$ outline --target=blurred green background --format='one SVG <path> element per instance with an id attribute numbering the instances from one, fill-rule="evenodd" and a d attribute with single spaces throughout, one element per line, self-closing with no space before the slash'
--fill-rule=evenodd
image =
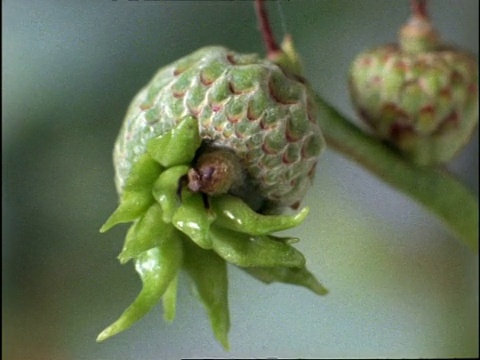
<path id="1" fill-rule="evenodd" d="M 327 150 L 318 166 L 316 181 L 305 203 L 311 206 L 310 216 L 296 233 L 303 240 L 296 246 L 306 254 L 308 265 L 330 290 L 330 294 L 322 299 L 303 289 L 279 284 L 265 286 L 235 268 L 230 267 L 231 351 L 227 353 L 215 342 L 204 311 L 192 295 L 184 277 L 180 285 L 176 321 L 169 325 L 163 322 L 160 306 L 129 330 L 100 345 L 94 341 L 99 331 L 114 320 L 139 292 L 140 282 L 130 263 L 121 267 L 116 258 L 121 248 L 126 227 L 119 227 L 102 236 L 97 230 L 116 206 L 111 150 L 129 101 L 159 68 L 205 45 L 220 44 L 242 52 L 264 52 L 250 1 L 53 1 L 3 0 L 2 5 L 2 120 L 2 327 L 2 353 L 5 359 L 178 359 L 185 357 L 466 357 L 478 357 L 478 256 L 459 243 L 436 218 L 361 168 L 333 152 Z M 317 91 L 354 120 L 345 83 L 348 68 L 355 55 L 368 47 L 394 41 L 397 30 L 409 16 L 408 0 L 367 0 L 359 1 L 288 0 L 267 3 L 278 39 L 285 30 L 291 33 L 303 58 L 307 77 Z M 478 56 L 478 0 L 448 1 L 431 1 L 431 16 L 446 41 L 454 42 Z M 478 197 L 478 129 L 466 149 L 448 166 Z"/>

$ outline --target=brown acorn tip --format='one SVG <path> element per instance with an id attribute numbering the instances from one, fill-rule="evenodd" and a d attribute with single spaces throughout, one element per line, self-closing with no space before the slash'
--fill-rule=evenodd
<path id="1" fill-rule="evenodd" d="M 237 156 L 232 152 L 226 149 L 216 149 L 202 154 L 198 159 L 194 167 L 188 171 L 188 186 L 191 191 L 196 192 L 201 192 L 212 196 L 224 194 L 239 187 L 243 184 L 244 178 L 242 167 Z"/>
<path id="2" fill-rule="evenodd" d="M 436 31 L 427 17 L 414 14 L 409 20 L 401 29 L 399 33 L 400 50 L 413 54 L 430 51 L 437 49 L 440 43 L 440 38 L 438 32 Z"/>

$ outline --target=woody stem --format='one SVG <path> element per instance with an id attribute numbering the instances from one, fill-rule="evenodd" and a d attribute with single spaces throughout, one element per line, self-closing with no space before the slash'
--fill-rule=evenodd
<path id="1" fill-rule="evenodd" d="M 274 54 L 272 53 L 277 53 L 280 49 L 274 38 L 272 30 L 270 24 L 265 6 L 264 0 L 255 0 L 255 9 L 257 17 L 258 24 L 259 24 L 262 35 L 263 41 L 267 51 L 267 55 Z"/>

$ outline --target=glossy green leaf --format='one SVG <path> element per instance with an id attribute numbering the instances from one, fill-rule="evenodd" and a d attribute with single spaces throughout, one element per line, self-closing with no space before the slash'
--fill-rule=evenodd
<path id="1" fill-rule="evenodd" d="M 117 224 L 133 221 L 142 215 L 154 201 L 151 192 L 152 186 L 162 170 L 161 166 L 151 158 L 148 154 L 143 154 L 134 165 L 121 195 L 119 205 L 115 211 L 101 228 L 99 232 L 105 232 Z"/>
<path id="2" fill-rule="evenodd" d="M 202 249 L 189 241 L 185 241 L 185 249 L 186 247 L 184 266 L 187 272 L 193 281 L 197 293 L 207 312 L 215 336 L 225 349 L 229 349 L 228 335 L 230 324 L 228 297 L 228 286 L 227 267 L 225 261 L 218 256 L 215 252 Z"/>
<path id="3" fill-rule="evenodd" d="M 154 184 L 152 192 L 155 200 L 160 204 L 163 210 L 162 219 L 166 222 L 171 222 L 174 213 L 179 206 L 180 200 L 178 196 L 179 182 L 181 177 L 187 174 L 190 166 L 184 165 L 179 165 L 167 169 L 160 175 Z"/>
<path id="4" fill-rule="evenodd" d="M 174 226 L 185 234 L 200 247 L 206 249 L 211 249 L 212 246 L 209 234 L 211 224 L 215 219 L 215 214 L 210 209 L 206 209 L 201 194 L 191 194 L 191 196 L 184 198 L 181 205 L 177 210 L 172 218 L 172 222 Z"/>
<path id="5" fill-rule="evenodd" d="M 201 146 L 201 139 L 199 134 L 198 123 L 197 119 L 192 116 L 187 116 L 179 122 L 179 124 L 170 131 L 158 137 L 151 139 L 147 145 L 147 151 L 155 160 L 165 167 L 169 167 L 184 164 L 188 164 L 193 160 L 196 150 Z"/>
<path id="6" fill-rule="evenodd" d="M 122 264 L 144 252 L 160 244 L 168 238 L 178 236 L 173 233 L 178 231 L 171 223 L 165 223 L 162 219 L 162 211 L 161 206 L 157 203 L 153 203 L 145 214 L 131 226 L 127 234 L 123 249 L 119 256 L 119 259 Z"/>
<path id="7" fill-rule="evenodd" d="M 249 267 L 242 269 L 257 279 L 267 284 L 278 282 L 306 287 L 318 295 L 326 295 L 328 291 L 315 277 L 315 276 L 304 267 L 298 268 L 276 267 Z"/>
<path id="8" fill-rule="evenodd" d="M 161 298 L 174 278 L 176 277 L 179 269 L 181 267 L 183 254 L 182 242 L 180 238 L 171 237 L 167 239 L 158 246 L 143 253 L 137 258 L 135 267 L 143 283 L 142 289 L 137 297 L 134 301 L 122 314 L 116 321 L 100 333 L 97 339 L 98 343 L 127 329 L 146 314 Z"/>
<path id="9" fill-rule="evenodd" d="M 211 199 L 212 208 L 216 211 L 217 217 L 215 224 L 217 226 L 253 235 L 267 235 L 279 231 L 295 227 L 302 223 L 309 211 L 307 207 L 304 208 L 299 212 L 293 215 L 263 215 L 255 212 L 244 202 L 240 198 L 230 195 L 223 195 Z"/>
<path id="10" fill-rule="evenodd" d="M 212 226 L 210 232 L 213 249 L 215 252 L 228 262 L 244 267 L 276 267 L 280 266 L 289 267 L 303 267 L 305 263 L 305 259 L 303 255 L 294 248 L 283 241 L 276 240 L 272 237 L 264 235 L 254 236 L 214 226 Z"/>

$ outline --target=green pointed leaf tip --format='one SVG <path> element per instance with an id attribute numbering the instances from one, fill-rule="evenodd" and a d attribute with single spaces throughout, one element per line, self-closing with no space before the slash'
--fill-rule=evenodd
<path id="1" fill-rule="evenodd" d="M 174 232 L 178 231 L 174 226 L 161 220 L 163 211 L 158 203 L 154 203 L 143 216 L 131 226 L 127 234 L 124 246 L 119 256 L 119 259 L 122 264 L 148 250 L 162 243 L 166 239 L 179 235 L 174 234 Z"/>
<path id="2" fill-rule="evenodd" d="M 299 76 L 303 76 L 303 68 L 300 57 L 294 46 L 293 41 L 291 36 L 286 35 L 283 40 L 281 46 L 281 51 L 274 54 L 269 55 L 269 59 L 280 66 L 281 68 L 291 72 Z"/>
<path id="3" fill-rule="evenodd" d="M 173 321 L 175 317 L 176 311 L 176 300 L 177 296 L 178 278 L 178 274 L 170 283 L 166 290 L 164 295 L 162 298 L 162 303 L 164 311 L 164 320 L 169 323 Z"/>
<path id="4" fill-rule="evenodd" d="M 177 193 L 178 192 L 179 182 L 182 176 L 186 175 L 190 167 L 186 165 L 178 165 L 167 169 L 160 175 L 155 183 L 154 183 L 152 192 L 155 199 L 161 206 L 163 211 L 162 218 L 164 222 L 171 222 L 173 215 L 178 207 L 180 200 Z"/>
<path id="5" fill-rule="evenodd" d="M 241 269 L 245 271 L 253 277 L 267 284 L 270 284 L 274 282 L 280 282 L 282 283 L 300 286 L 307 288 L 318 295 L 324 295 L 328 294 L 328 290 L 315 278 L 315 276 L 304 267 L 299 268 L 277 267 L 242 267 Z"/>
<path id="6" fill-rule="evenodd" d="M 172 219 L 172 222 L 175 227 L 186 235 L 199 246 L 204 249 L 212 249 L 212 244 L 209 234 L 210 230 L 210 226 L 215 219 L 215 213 L 206 209 L 202 197 L 200 194 L 194 194 L 182 200 L 182 203 L 175 213 Z"/>
<path id="7" fill-rule="evenodd" d="M 143 154 L 134 165 L 121 195 L 120 199 L 120 203 L 118 207 L 101 228 L 100 232 L 106 232 L 114 226 L 120 223 L 130 222 L 138 218 L 147 210 L 154 200 L 151 193 L 153 183 L 162 171 L 162 167 L 147 154 Z"/>
<path id="8" fill-rule="evenodd" d="M 244 267 L 276 267 L 280 266 L 287 267 L 303 267 L 305 264 L 305 258 L 301 253 L 291 246 L 284 242 L 276 240 L 272 237 L 266 236 L 253 236 L 222 228 L 212 227 L 210 233 L 214 251 L 229 263 Z"/>
<path id="9" fill-rule="evenodd" d="M 308 215 L 309 209 L 306 207 L 299 212 L 293 215 L 263 215 L 254 211 L 244 202 L 239 198 L 229 195 L 225 195 L 216 198 L 212 198 L 212 206 L 218 216 L 214 224 L 218 226 L 252 235 L 268 235 L 283 230 L 289 229 L 300 225 Z"/>
<path id="10" fill-rule="evenodd" d="M 205 250 L 186 240 L 185 245 L 186 250 L 184 266 L 194 284 L 199 297 L 205 308 L 209 317 L 212 328 L 217 339 L 225 349 L 229 350 L 228 334 L 230 327 L 230 321 L 228 301 L 228 284 L 227 269 L 225 261 L 212 251 Z"/>
<path id="11" fill-rule="evenodd" d="M 178 125 L 168 132 L 155 138 L 150 140 L 147 145 L 147 151 L 157 162 L 166 167 L 170 167 L 175 165 L 188 164 L 193 160 L 196 150 L 201 146 L 201 139 L 199 134 L 198 123 L 196 119 L 192 116 L 187 116 L 180 121 Z"/>
<path id="12" fill-rule="evenodd" d="M 161 298 L 167 289 L 172 280 L 176 277 L 182 263 L 183 253 L 182 242 L 180 238 L 170 237 L 157 247 L 143 253 L 137 258 L 135 269 L 140 276 L 143 284 L 142 289 L 137 297 L 134 301 L 122 314 L 116 321 L 100 333 L 97 339 L 98 343 L 127 329 L 145 315 Z"/>

